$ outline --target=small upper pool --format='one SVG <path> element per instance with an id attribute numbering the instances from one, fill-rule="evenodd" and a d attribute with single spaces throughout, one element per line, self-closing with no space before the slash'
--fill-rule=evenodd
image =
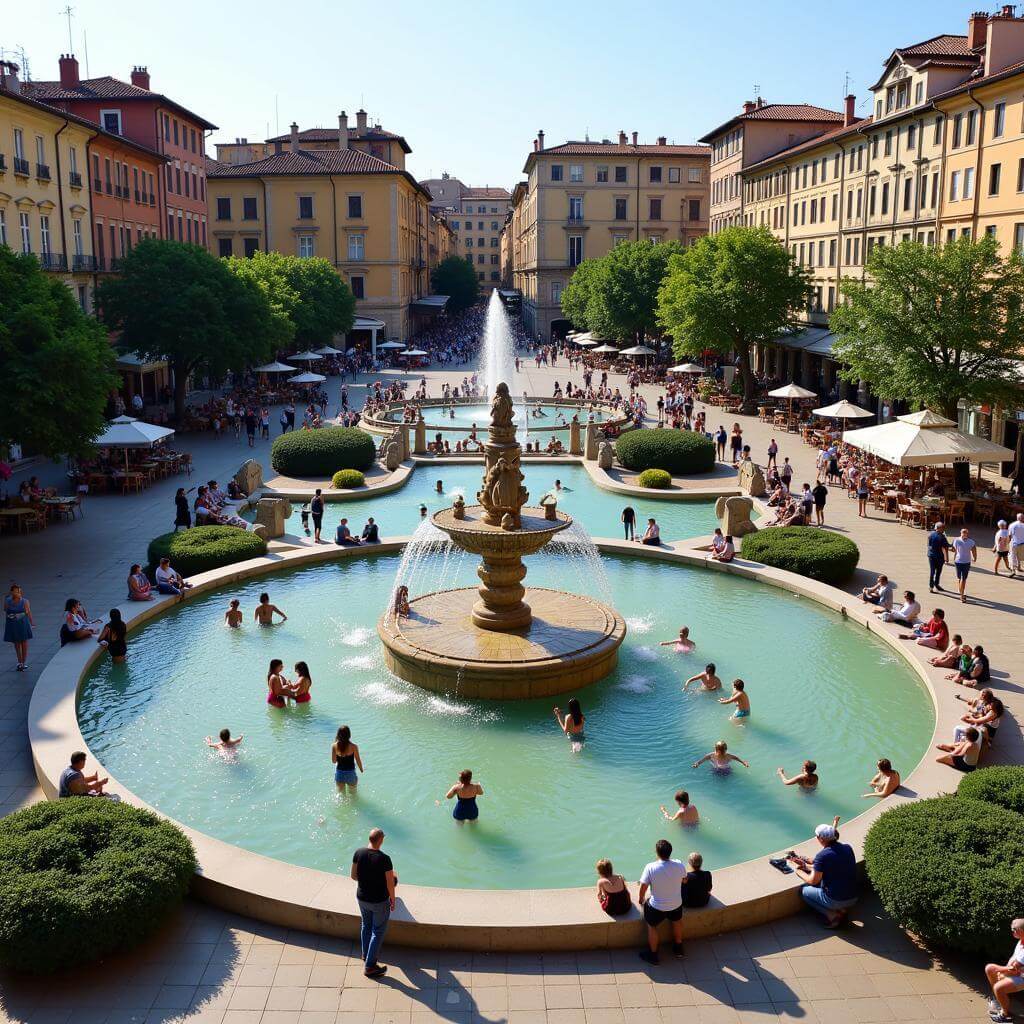
<path id="1" fill-rule="evenodd" d="M 546 431 L 554 427 L 567 426 L 574 415 L 578 416 L 580 423 L 584 425 L 588 422 L 603 422 L 610 417 L 605 407 L 590 409 L 574 405 L 544 404 L 530 404 L 528 411 L 520 402 L 514 408 L 514 420 L 518 427 L 520 438 L 526 438 L 530 432 Z M 428 429 L 449 427 L 464 429 L 476 427 L 484 437 L 490 420 L 490 409 L 488 405 L 457 405 L 424 407 L 423 413 Z M 402 422 L 404 410 L 397 408 L 388 411 L 386 418 L 395 422 Z"/>

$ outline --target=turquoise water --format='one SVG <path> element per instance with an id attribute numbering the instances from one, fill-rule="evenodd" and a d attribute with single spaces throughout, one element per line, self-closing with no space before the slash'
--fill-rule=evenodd
<path id="1" fill-rule="evenodd" d="M 460 887 L 524 888 L 591 884 L 595 859 L 606 856 L 634 880 L 659 837 L 669 837 L 682 854 L 699 849 L 712 870 L 796 844 L 836 813 L 848 819 L 869 806 L 861 797 L 879 756 L 889 756 L 906 778 L 926 751 L 934 722 L 930 700 L 914 674 L 889 649 L 857 627 L 813 604 L 753 582 L 706 571 L 631 559 L 605 558 L 614 602 L 630 625 L 617 672 L 581 692 L 588 742 L 575 753 L 552 721 L 552 700 L 501 704 L 431 694 L 391 677 L 383 665 L 374 624 L 390 593 L 400 556 L 380 555 L 285 571 L 180 604 L 130 636 L 127 663 L 99 662 L 81 690 L 79 713 L 83 734 L 108 771 L 154 806 L 204 832 L 264 855 L 348 875 L 351 853 L 374 824 L 386 829 L 389 849 L 404 882 Z M 271 657 L 310 663 L 313 702 L 280 710 L 265 704 L 265 674 Z M 681 691 L 681 683 L 711 660 L 727 685 L 737 676 L 745 679 L 754 714 L 738 723 L 711 693 Z M 338 795 L 330 762 L 330 743 L 339 724 L 350 724 L 366 768 L 355 795 Z M 443 795 L 465 766 L 485 788 L 479 822 L 459 827 Z M 720 738 L 752 765 L 723 778 L 690 766 Z M 528 583 L 577 589 L 564 561 L 542 554 L 531 559 Z M 667 823 L 658 810 L 685 786 L 703 819 L 695 830 Z M 809 795 L 781 785 L 774 770 L 796 771 L 805 756 L 818 761 L 821 789 Z M 290 619 L 274 629 L 257 629 L 250 621 L 258 593 L 265 588 Z M 226 758 L 204 746 L 203 737 L 226 727 L 246 737 L 236 757 Z M 656 643 L 671 636 L 687 622 L 698 649 L 687 656 Z M 241 598 L 245 628 L 229 631 L 221 622 L 230 597 Z M 459 584 L 475 583 L 472 559 L 464 560 Z M 382 520 L 396 518 L 391 497 L 377 504 Z M 566 507 L 584 511 L 579 498 Z"/>
<path id="2" fill-rule="evenodd" d="M 528 431 L 547 430 L 554 426 L 567 425 L 573 416 L 578 414 L 581 424 L 585 424 L 589 421 L 601 422 L 608 418 L 604 409 L 590 410 L 573 405 L 543 404 L 530 403 L 531 414 L 528 418 Z M 440 407 L 429 407 L 423 411 L 427 426 L 469 428 L 475 424 L 484 434 L 490 421 L 490 405 L 454 405 L 454 416 L 450 415 L 453 407 L 443 411 Z M 521 426 L 524 422 L 524 410 L 520 400 L 513 396 L 517 404 L 513 411 L 514 421 Z M 387 418 L 400 422 L 403 414 L 401 409 L 390 411 Z M 535 407 L 539 408 L 545 415 L 538 417 L 532 414 Z"/>
<path id="3" fill-rule="evenodd" d="M 561 480 L 563 489 L 559 497 L 559 505 L 581 523 L 592 536 L 617 537 L 622 535 L 620 512 L 628 504 L 636 510 L 638 524 L 646 525 L 646 519 L 652 515 L 659 522 L 663 539 L 674 540 L 710 534 L 717 525 L 713 502 L 673 501 L 622 496 L 597 487 L 580 465 L 524 464 L 523 470 L 531 504 L 536 505 Z M 426 504 L 429 514 L 451 505 L 457 495 L 462 495 L 469 504 L 474 504 L 482 482 L 483 462 L 461 465 L 419 465 L 403 488 L 386 495 L 326 504 L 323 536 L 333 538 L 334 529 L 342 516 L 348 518 L 350 528 L 357 534 L 371 514 L 380 525 L 382 538 L 410 535 L 421 521 L 420 506 Z M 300 507 L 293 503 L 292 517 L 285 523 L 288 533 L 301 533 Z M 443 494 L 436 491 L 437 480 L 443 483 Z M 255 513 L 250 509 L 245 514 L 251 521 Z"/>

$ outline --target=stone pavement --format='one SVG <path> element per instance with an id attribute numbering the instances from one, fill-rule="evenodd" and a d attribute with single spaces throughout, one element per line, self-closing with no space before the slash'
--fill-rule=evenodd
<path id="1" fill-rule="evenodd" d="M 411 1024 L 439 1018 L 458 1024 L 654 1024 L 676 1020 L 727 1024 L 800 1020 L 808 1024 L 907 1020 L 986 1021 L 978 965 L 933 956 L 911 943 L 871 901 L 861 908 L 857 926 L 841 934 L 826 933 L 804 916 L 694 945 L 684 960 L 649 969 L 631 950 L 543 956 L 490 956 L 388 948 L 386 961 L 396 965 L 385 982 L 374 986 L 363 980 L 349 942 L 281 931 L 189 901 L 177 918 L 144 948 L 83 972 L 40 981 L 0 976 L 0 1024 L 7 1020 L 45 1024 L 168 1021 L 283 1024 Z M 17 579 L 32 604 L 36 625 L 28 673 L 16 673 L 7 649 L 0 656 L 0 814 L 39 799 L 25 732 L 25 713 L 34 680 L 55 649 L 64 600 L 75 595 L 97 617 L 124 598 L 128 564 L 144 560 L 148 541 L 173 523 L 173 490 L 215 477 L 223 482 L 251 453 L 268 467 L 269 442 L 258 441 L 255 453 L 233 438 L 187 435 L 180 442 L 194 457 L 193 477 L 164 480 L 135 496 L 89 496 L 83 519 L 30 535 L 0 537 L 0 590 Z M 978 531 L 979 567 L 970 575 L 970 605 L 928 594 L 924 536 L 877 513 L 858 521 L 855 503 L 833 488 L 826 511 L 828 526 L 852 537 L 862 548 L 861 566 L 852 593 L 880 571 L 917 592 L 927 611 L 931 601 L 946 608 L 951 630 L 985 646 L 992 657 L 994 684 L 1013 712 L 1021 691 L 1017 678 L 1024 661 L 1021 621 L 1024 581 L 993 578 L 990 569 L 991 528 Z M 580 379 L 563 364 L 538 370 L 530 362 L 514 380 L 512 392 L 550 396 L 555 380 Z M 757 460 L 774 432 L 764 423 L 707 408 L 709 428 L 740 421 Z M 814 452 L 794 435 L 775 435 L 796 469 L 795 483 L 814 479 Z M 1018 712 L 1000 729 L 999 759 L 1022 761 Z M 427 373 L 431 393 L 439 393 L 441 380 L 461 381 L 465 366 Z M 60 487 L 64 482 L 61 465 L 27 470 Z M 361 388 L 349 386 L 354 403 L 361 402 Z M 328 383 L 335 398 L 339 380 Z M 652 409 L 657 390 L 648 388 Z"/>

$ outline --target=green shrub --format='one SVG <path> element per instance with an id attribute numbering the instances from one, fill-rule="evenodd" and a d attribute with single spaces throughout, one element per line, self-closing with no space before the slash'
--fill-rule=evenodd
<path id="1" fill-rule="evenodd" d="M 191 842 L 177 827 L 144 810 L 102 798 L 75 797 L 54 802 L 39 803 L 0 819 L 0 858 L 5 868 L 0 874 L 0 965 L 34 973 L 47 973 L 94 960 L 139 943 L 183 899 L 197 864 Z"/>
<path id="2" fill-rule="evenodd" d="M 616 455 L 621 465 L 628 469 L 640 471 L 654 468 L 663 470 L 672 475 L 684 475 L 711 472 L 715 463 L 715 444 L 703 435 L 695 432 L 670 429 L 636 429 L 623 433 L 616 443 Z"/>
<path id="3" fill-rule="evenodd" d="M 746 535 L 742 541 L 742 556 L 773 567 L 790 571 L 827 584 L 837 585 L 845 582 L 851 577 L 859 562 L 859 550 L 856 544 L 844 537 L 818 528 L 793 526 L 768 529 Z"/>
<path id="4" fill-rule="evenodd" d="M 335 473 L 332 478 L 332 487 L 335 489 L 351 489 L 364 486 L 365 482 L 364 474 L 360 471 L 355 469 L 342 469 Z"/>
<path id="5" fill-rule="evenodd" d="M 1008 926 L 1024 904 L 1024 816 L 981 801 L 949 795 L 897 806 L 880 815 L 865 837 L 865 861 L 868 875 L 886 910 L 902 926 L 925 939 L 1004 962 L 1013 942 Z"/>
<path id="6" fill-rule="evenodd" d="M 671 485 L 671 475 L 667 472 L 661 469 L 651 468 L 640 473 L 637 479 L 638 485 L 645 488 L 660 489 L 668 489 Z"/>
<path id="7" fill-rule="evenodd" d="M 290 431 L 274 439 L 271 452 L 271 463 L 274 470 L 286 476 L 305 478 L 327 478 L 340 469 L 353 469 L 364 470 L 371 466 L 376 456 L 374 441 L 370 435 L 357 428 L 327 427 L 313 430 Z"/>
<path id="8" fill-rule="evenodd" d="M 228 526 L 201 526 L 179 532 L 164 534 L 153 539 L 148 548 L 149 570 L 153 571 L 162 557 L 168 557 L 172 567 L 184 577 L 265 555 L 267 551 L 266 540 L 254 533 Z"/>
<path id="9" fill-rule="evenodd" d="M 1016 765 L 999 765 L 979 769 L 962 777 L 956 793 L 961 797 L 984 801 L 1015 812 L 1024 814 L 1024 767 Z"/>

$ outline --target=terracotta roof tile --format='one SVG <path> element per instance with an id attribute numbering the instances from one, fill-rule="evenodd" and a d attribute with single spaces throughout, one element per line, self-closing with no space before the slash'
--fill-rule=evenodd
<path id="1" fill-rule="evenodd" d="M 462 193 L 461 199 L 492 199 L 506 201 L 510 201 L 511 195 L 507 189 L 501 188 L 496 188 L 485 187 L 481 188 L 472 188 L 468 189 Z"/>
<path id="2" fill-rule="evenodd" d="M 208 165 L 214 165 L 209 172 L 211 177 L 259 177 L 269 175 L 363 174 L 390 173 L 401 173 L 399 168 L 362 151 L 348 149 L 344 150 L 302 150 L 298 153 L 287 151 L 252 162 L 233 165 L 209 161 Z"/>
<path id="3" fill-rule="evenodd" d="M 842 121 L 843 115 L 836 111 L 809 104 L 767 104 L 748 113 L 739 115 L 741 119 L 746 120 Z"/>
<path id="4" fill-rule="evenodd" d="M 870 116 L 853 122 L 850 126 L 842 125 L 796 145 L 783 149 L 756 163 L 744 168 L 744 174 L 813 149 L 818 146 L 834 142 L 848 135 L 856 134 L 866 129 L 873 122 Z"/>
<path id="5" fill-rule="evenodd" d="M 403 136 L 379 128 L 371 127 L 361 132 L 357 128 L 349 127 L 348 134 L 350 141 L 399 141 L 407 153 L 412 151 Z M 312 128 L 299 131 L 299 142 L 317 142 L 338 140 L 338 128 Z M 290 133 L 269 138 L 264 141 L 269 144 L 290 141 Z"/>
<path id="6" fill-rule="evenodd" d="M 895 52 L 905 56 L 917 57 L 932 56 L 953 56 L 970 57 L 974 56 L 968 45 L 968 37 L 959 35 L 943 34 L 908 47 L 899 47 Z"/>
<path id="7" fill-rule="evenodd" d="M 638 156 L 650 156 L 654 155 L 710 157 L 710 147 L 698 145 L 638 145 L 611 143 L 577 142 L 571 141 L 558 146 L 546 148 L 541 152 L 545 155 L 557 155 L 578 156 L 616 154 Z"/>

